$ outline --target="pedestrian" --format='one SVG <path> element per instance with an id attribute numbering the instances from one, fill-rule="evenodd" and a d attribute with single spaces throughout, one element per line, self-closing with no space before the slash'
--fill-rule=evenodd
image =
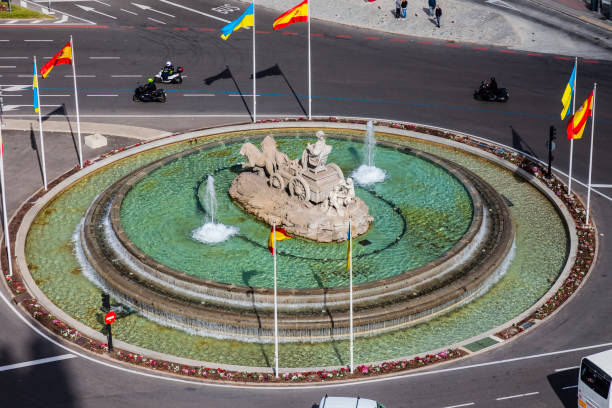
<path id="1" fill-rule="evenodd" d="M 439 5 L 436 5 L 435 11 L 435 15 L 437 24 L 437 27 L 440 28 L 440 20 L 442 13 L 442 11 Z"/>
<path id="2" fill-rule="evenodd" d="M 430 18 L 434 20 L 435 16 L 436 0 L 428 0 L 429 12 Z"/>
<path id="3" fill-rule="evenodd" d="M 407 0 L 402 0 L 401 5 L 401 14 L 402 18 L 406 18 L 407 12 L 407 4 L 408 4 Z"/>
<path id="4" fill-rule="evenodd" d="M 401 0 L 395 0 L 395 5 L 396 7 L 395 12 L 395 16 L 398 20 L 400 18 L 401 14 Z"/>

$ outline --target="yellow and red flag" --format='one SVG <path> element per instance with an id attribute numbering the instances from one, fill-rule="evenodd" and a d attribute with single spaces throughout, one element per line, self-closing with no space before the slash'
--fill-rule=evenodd
<path id="1" fill-rule="evenodd" d="M 72 55 L 71 44 L 69 41 L 54 57 L 43 66 L 41 68 L 41 74 L 43 78 L 47 77 L 54 66 L 63 64 L 67 64 L 72 65 Z"/>
<path id="2" fill-rule="evenodd" d="M 575 139 L 579 139 L 582 137 L 584 130 L 586 126 L 587 118 L 592 115 L 592 111 L 593 91 L 590 95 L 586 100 L 570 119 L 567 125 L 567 136 L 568 140 Z"/>
<path id="3" fill-rule="evenodd" d="M 275 241 L 281 241 L 289 239 L 292 239 L 292 237 L 288 235 L 284 228 L 278 228 L 276 229 L 273 227 L 270 232 L 268 240 L 268 248 L 271 253 L 274 254 L 275 250 Z"/>
<path id="4" fill-rule="evenodd" d="M 308 12 L 309 8 L 308 4 L 308 0 L 304 0 L 304 1 L 293 8 L 287 11 L 277 18 L 273 23 L 273 29 L 275 30 L 280 29 L 291 24 L 301 22 L 306 22 L 308 19 Z"/>

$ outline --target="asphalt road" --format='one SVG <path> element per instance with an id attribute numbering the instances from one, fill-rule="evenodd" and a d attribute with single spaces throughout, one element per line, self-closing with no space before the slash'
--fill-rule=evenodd
<path id="1" fill-rule="evenodd" d="M 79 357 L 41 365 L 0 372 L 0 406 L 63 407 L 153 406 L 260 407 L 310 407 L 326 392 L 332 395 L 358 395 L 379 400 L 389 407 L 433 406 L 532 407 L 575 407 L 577 369 L 554 371 L 577 366 L 580 357 L 606 347 L 558 353 L 565 350 L 611 343 L 610 248 L 606 238 L 612 233 L 610 200 L 594 194 L 593 213 L 601 233 L 597 267 L 575 297 L 555 317 L 503 347 L 415 375 L 338 387 L 271 390 L 219 387 L 160 380 L 122 371 Z M 235 32 L 229 40 L 221 41 L 218 30 L 226 23 L 160 1 L 148 4 L 175 17 L 149 15 L 168 24 L 156 23 L 134 8 L 116 0 L 84 3 L 110 15 L 118 10 L 117 21 L 97 14 L 96 22 L 109 26 L 84 28 L 0 27 L 0 69 L 6 117 L 32 118 L 31 91 L 17 85 L 31 85 L 32 54 L 45 62 L 73 36 L 82 121 L 123 123 L 176 131 L 225 123 L 248 122 L 252 114 L 252 86 L 251 31 Z M 559 115 L 561 94 L 572 67 L 572 61 L 556 55 L 532 55 L 470 44 L 440 43 L 312 22 L 312 115 L 357 116 L 409 121 L 461 130 L 515 147 L 544 158 L 549 125 L 557 126 L 559 136 L 554 165 L 567 172 L 569 149 Z M 258 11 L 257 46 L 257 70 L 270 74 L 257 79 L 257 116 L 306 116 L 308 107 L 306 25 L 292 25 L 283 33 L 270 31 L 276 14 Z M 607 61 L 579 61 L 577 107 L 586 98 L 594 82 L 598 83 L 593 183 L 612 183 L 610 160 L 612 124 L 612 64 Z M 38 336 L 4 304 L 0 309 L 0 366 L 64 354 L 68 352 Z M 7 189 L 24 198 L 40 187 L 40 173 L 31 140 L 17 133 L 5 134 Z M 70 66 L 56 66 L 47 80 L 40 79 L 43 113 L 51 120 L 74 120 L 74 99 Z M 185 68 L 186 80 L 181 86 L 170 85 L 167 104 L 136 104 L 130 99 L 136 83 L 155 73 L 168 58 Z M 57 138 L 47 141 L 50 176 L 60 174 L 77 163 L 72 140 Z M 511 100 L 506 104 L 477 102 L 471 97 L 475 86 L 493 74 L 501 86 L 510 88 Z M 575 143 L 574 174 L 579 181 L 587 182 L 590 126 L 582 140 Z M 209 11 L 219 4 L 192 0 L 180 4 L 230 20 L 234 17 Z M 90 12 L 78 8 L 76 3 L 64 3 L 65 11 L 78 16 Z M 232 77 L 216 79 L 208 86 L 205 79 L 221 75 L 228 66 Z M 9 200 L 9 214 L 23 200 Z M 140 14 L 121 13 L 121 7 Z M 128 141 L 115 139 L 117 146 Z M 92 157 L 100 152 L 86 151 Z"/>

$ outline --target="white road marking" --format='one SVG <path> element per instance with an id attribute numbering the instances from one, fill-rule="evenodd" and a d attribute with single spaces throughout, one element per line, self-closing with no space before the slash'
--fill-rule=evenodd
<path id="1" fill-rule="evenodd" d="M 553 370 L 556 372 L 568 371 L 569 370 L 577 369 L 580 367 L 578 366 L 573 366 L 571 367 L 561 368 Z"/>
<path id="2" fill-rule="evenodd" d="M 67 97 L 72 96 L 69 94 L 41 94 L 40 97 Z"/>
<path id="3" fill-rule="evenodd" d="M 28 85 L 14 85 L 4 86 L 0 89 L 4 92 L 13 92 L 20 91 L 28 89 L 29 89 L 33 86 L 30 84 L 26 84 Z"/>
<path id="4" fill-rule="evenodd" d="M 577 388 L 577 385 L 572 385 L 574 386 L 567 386 L 562 388 L 562 390 L 572 389 L 573 388 Z"/>
<path id="5" fill-rule="evenodd" d="M 457 408 L 469 406 L 476 404 L 473 402 L 469 402 L 471 403 L 468 403 L 456 405 L 444 407 L 442 408 Z"/>
<path id="6" fill-rule="evenodd" d="M 92 78 L 96 77 L 96 75 L 76 75 L 77 78 Z M 72 78 L 75 76 L 71 75 L 66 75 L 64 77 L 68 78 Z"/>
<path id="7" fill-rule="evenodd" d="M 33 76 L 33 74 L 18 74 L 17 76 L 20 78 L 32 78 Z M 40 74 L 36 75 L 40 78 L 42 77 Z"/>
<path id="8" fill-rule="evenodd" d="M 13 24 L 19 20 L 10 20 L 5 23 L 6 24 Z"/>
<path id="9" fill-rule="evenodd" d="M 254 95 L 252 94 L 228 94 L 228 96 L 236 96 L 251 97 Z M 255 95 L 258 96 L 262 96 L 259 94 Z"/>
<path id="10" fill-rule="evenodd" d="M 198 10 L 193 9 L 189 7 L 178 4 L 176 2 L 165 0 L 157 0 L 163 3 L 171 5 L 177 7 L 205 16 L 221 21 L 226 23 L 230 23 L 230 21 L 225 19 L 220 18 L 216 16 L 205 13 Z"/>
<path id="11" fill-rule="evenodd" d="M 88 94 L 85 96 L 96 97 L 117 97 L 120 95 L 116 94 Z"/>
<path id="12" fill-rule="evenodd" d="M 602 188 L 612 188 L 612 184 L 591 184 L 591 187 Z"/>
<path id="13" fill-rule="evenodd" d="M 0 42 L 8 42 L 11 40 L 5 39 L 0 39 Z"/>
<path id="14" fill-rule="evenodd" d="M 60 20 L 55 21 L 53 24 L 60 24 L 65 22 L 68 21 L 68 16 L 63 14 Z"/>
<path id="15" fill-rule="evenodd" d="M 116 56 L 90 56 L 89 59 L 120 59 L 120 57 Z"/>
<path id="16" fill-rule="evenodd" d="M 31 24 L 37 24 L 41 22 L 43 20 L 35 20 L 31 22 L 29 23 Z"/>
<path id="17" fill-rule="evenodd" d="M 33 107 L 33 105 L 29 104 L 31 105 L 4 105 L 3 108 L 4 111 L 10 111 L 18 109 L 22 107 Z M 60 107 L 63 105 L 42 105 L 42 104 L 39 106 L 44 107 L 52 107 L 57 108 L 55 107 Z"/>
<path id="18" fill-rule="evenodd" d="M 92 12 L 108 17 L 113 19 L 117 19 L 116 17 L 100 12 L 91 7 L 84 6 L 77 4 L 76 5 L 76 6 L 86 11 Z"/>
<path id="19" fill-rule="evenodd" d="M 37 39 L 27 40 L 26 38 L 25 42 L 52 42 L 55 40 L 51 39 Z"/>
<path id="20" fill-rule="evenodd" d="M 125 12 L 128 13 L 135 15 L 139 15 L 137 13 L 127 10 L 126 10 L 122 8 L 120 10 Z"/>
<path id="21" fill-rule="evenodd" d="M 530 393 L 520 394 L 504 397 L 496 398 L 497 402 L 498 401 L 504 400 L 517 398 L 535 395 L 539 394 L 539 392 L 532 392 Z"/>
<path id="22" fill-rule="evenodd" d="M 54 357 L 52 357 L 25 362 L 8 365 L 0 366 L 0 371 L 6 371 L 36 365 L 54 362 L 77 357 L 76 355 L 72 354 L 64 354 L 66 355 L 61 355 Z"/>
<path id="23" fill-rule="evenodd" d="M 29 59 L 29 57 L 0 57 L 0 59 Z"/>
<path id="24" fill-rule="evenodd" d="M 139 78 L 143 76 L 144 75 L 111 75 L 111 77 L 116 78 Z"/>
<path id="25" fill-rule="evenodd" d="M 8 95 L 3 95 L 3 97 L 20 97 L 24 95 L 19 94 L 10 94 Z"/>
<path id="26" fill-rule="evenodd" d="M 188 97 L 192 97 L 209 96 L 215 96 L 215 94 L 184 94 L 182 95 Z"/>
<path id="27" fill-rule="evenodd" d="M 135 3 L 131 3 L 131 4 L 144 10 L 147 10 L 159 13 L 170 17 L 175 18 L 175 16 L 158 10 L 154 9 L 149 6 L 139 4 Z"/>
<path id="28" fill-rule="evenodd" d="M 148 17 L 148 19 L 158 23 L 166 25 L 166 23 L 162 21 L 161 21 Z"/>
<path id="29" fill-rule="evenodd" d="M 99 0 L 90 0 L 104 5 L 109 7 L 112 5 L 103 2 Z"/>
<path id="30" fill-rule="evenodd" d="M 16 66 L 0 66 L 0 68 L 16 68 Z"/>

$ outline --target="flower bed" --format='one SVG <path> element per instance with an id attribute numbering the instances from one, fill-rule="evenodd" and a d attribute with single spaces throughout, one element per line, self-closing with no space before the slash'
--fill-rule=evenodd
<path id="1" fill-rule="evenodd" d="M 536 320 L 544 319 L 565 302 L 581 284 L 592 265 L 594 259 L 596 239 L 594 226 L 585 224 L 586 212 L 581 202 L 573 195 L 569 196 L 565 185 L 554 176 L 549 179 L 545 177 L 545 171 L 534 161 L 513 151 L 509 151 L 499 146 L 448 132 L 410 124 L 379 122 L 377 125 L 414 131 L 452 140 L 481 149 L 518 166 L 543 182 L 565 205 L 577 225 L 578 252 L 570 273 L 557 292 L 536 311 L 526 319 L 502 330 L 496 334 L 500 338 L 507 339 L 523 331 Z M 284 383 L 333 381 L 354 379 L 409 370 L 465 356 L 469 353 L 462 349 L 452 349 L 407 360 L 388 361 L 379 364 L 359 365 L 353 374 L 346 368 L 281 374 L 278 379 L 270 373 L 228 371 L 224 369 L 181 365 L 173 362 L 151 359 L 128 351 L 115 349 L 109 356 L 121 361 L 155 370 L 186 376 L 212 380 L 255 383 Z M 108 353 L 108 345 L 89 338 L 53 316 L 27 292 L 18 277 L 18 270 L 12 277 L 8 277 L 8 271 L 3 271 L 8 285 L 14 295 L 14 302 L 23 306 L 31 316 L 57 335 L 94 353 Z M 44 193 L 41 189 L 32 199 L 23 205 L 11 221 L 9 231 L 12 243 L 25 214 Z M 113 150 L 92 161 L 85 161 L 84 167 L 127 149 L 146 143 L 141 142 L 128 147 Z M 257 123 L 309 121 L 306 117 L 262 120 Z M 78 165 L 50 184 L 51 188 L 79 170 Z M 364 124 L 367 121 L 341 119 L 330 117 L 329 122 Z M 6 252 L 2 251 L 2 264 L 7 265 Z"/>

